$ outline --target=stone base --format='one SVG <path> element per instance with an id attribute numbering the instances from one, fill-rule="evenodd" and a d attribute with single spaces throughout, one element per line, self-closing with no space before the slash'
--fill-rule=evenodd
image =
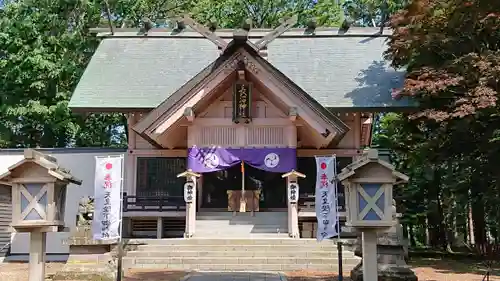
<path id="1" fill-rule="evenodd" d="M 57 280 L 62 281 L 68 280 L 67 281 L 81 280 L 84 281 L 115 281 L 116 279 L 116 274 L 114 275 L 106 273 L 102 273 L 82 271 L 61 271 L 54 275 L 55 276 L 51 279 L 55 281 Z"/>
<path id="2" fill-rule="evenodd" d="M 63 269 L 54 275 L 53 280 L 78 280 L 101 281 L 115 281 L 117 270 L 112 259 L 109 255 L 72 255 L 68 260 Z"/>
<path id="3" fill-rule="evenodd" d="M 418 278 L 412 270 L 408 266 L 388 265 L 382 265 L 378 264 L 378 277 L 377 281 L 418 281 Z M 362 260 L 355 268 L 351 270 L 351 276 L 352 281 L 363 281 L 363 277 Z M 376 281 L 374 280 L 366 280 L 369 281 Z"/>

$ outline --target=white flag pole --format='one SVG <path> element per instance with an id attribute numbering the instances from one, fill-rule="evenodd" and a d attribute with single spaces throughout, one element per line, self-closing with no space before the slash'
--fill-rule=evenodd
<path id="1" fill-rule="evenodd" d="M 117 275 L 116 279 L 117 281 L 121 281 L 122 279 L 122 272 L 123 250 L 123 207 L 124 201 L 123 203 L 124 177 L 124 156 L 122 155 L 120 156 L 121 162 L 121 177 L 120 182 L 121 180 L 120 189 L 120 223 L 119 230 L 120 236 L 119 234 L 118 248 Z"/>
<path id="2" fill-rule="evenodd" d="M 339 214 L 338 210 L 339 206 L 338 198 L 338 192 L 337 173 L 337 161 L 336 154 L 332 155 L 334 162 L 333 168 L 334 170 L 333 186 L 334 190 L 335 201 L 335 211 L 336 217 L 335 219 L 336 227 L 338 227 L 338 238 L 340 241 L 340 231 L 341 233 L 340 225 Z"/>
<path id="3" fill-rule="evenodd" d="M 335 154 L 333 155 L 334 163 L 334 177 L 333 181 L 335 198 L 336 218 L 336 226 L 338 229 L 338 234 L 337 232 L 338 237 L 337 241 L 338 265 L 338 281 L 343 281 L 343 263 L 341 233 L 340 218 L 338 210 L 339 203 L 338 200 L 339 197 L 338 194 L 337 169 L 337 159 Z"/>

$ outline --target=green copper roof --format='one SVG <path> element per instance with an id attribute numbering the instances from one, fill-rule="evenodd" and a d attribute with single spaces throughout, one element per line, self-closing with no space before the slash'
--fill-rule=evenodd
<path id="1" fill-rule="evenodd" d="M 180 36 L 165 34 L 146 37 L 142 36 L 118 35 L 104 38 L 96 51 L 72 96 L 69 106 L 74 109 L 100 111 L 122 110 L 136 108 L 153 109 L 219 56 L 219 52 L 213 43 L 193 31 L 186 31 Z M 331 31 L 329 36 L 304 36 L 301 32 L 293 31 L 286 33 L 272 42 L 268 47 L 268 61 L 326 108 L 366 108 L 407 107 L 412 105 L 405 99 L 396 101 L 391 98 L 391 89 L 400 87 L 403 81 L 404 73 L 389 67 L 382 54 L 386 47 L 386 37 L 373 37 L 377 29 L 357 29 L 356 34 L 347 36 L 337 35 Z M 252 41 L 265 33 L 258 34 L 254 32 Z"/>

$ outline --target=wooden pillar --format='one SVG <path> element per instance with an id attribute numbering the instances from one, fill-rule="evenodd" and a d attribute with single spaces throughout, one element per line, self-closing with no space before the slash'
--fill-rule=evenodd
<path id="1" fill-rule="evenodd" d="M 157 239 L 161 239 L 163 234 L 163 217 L 158 217 L 157 220 Z"/>
<path id="2" fill-rule="evenodd" d="M 363 259 L 362 263 L 363 273 L 363 280 L 370 281 L 374 281 L 378 279 L 378 272 L 377 249 L 377 232 L 374 230 L 364 230 L 362 233 L 362 255 Z"/>
<path id="3" fill-rule="evenodd" d="M 196 215 L 197 189 L 197 180 L 202 174 L 195 173 L 188 169 L 188 170 L 182 173 L 177 175 L 177 177 L 186 177 L 186 183 L 184 187 L 184 199 L 186 203 L 186 221 L 185 232 L 184 236 L 187 238 L 191 237 L 195 232 Z"/>
<path id="4" fill-rule="evenodd" d="M 45 267 L 46 259 L 45 261 L 46 243 L 46 232 L 30 232 L 30 242 L 29 265 L 29 281 L 45 281 Z"/>
<path id="5" fill-rule="evenodd" d="M 136 195 L 136 186 L 134 178 L 136 171 L 136 164 L 135 157 L 132 153 L 136 148 L 136 139 L 137 137 L 135 131 L 132 130 L 132 127 L 136 124 L 137 120 L 137 114 L 129 114 L 127 118 L 128 140 L 128 147 L 125 170 L 126 186 L 125 190 L 126 190 L 128 195 Z"/>
<path id="6" fill-rule="evenodd" d="M 290 221 L 291 229 L 291 237 L 296 238 L 300 238 L 299 228 L 298 223 L 298 210 L 297 203 L 292 203 L 288 205 L 290 205 L 289 212 Z"/>
<path id="7" fill-rule="evenodd" d="M 359 149 L 361 146 L 361 125 L 362 127 L 361 120 L 362 122 L 361 114 L 359 113 L 353 113 L 354 115 L 354 124 L 353 131 L 354 135 L 353 140 L 354 138 L 353 148 Z"/>
<path id="8" fill-rule="evenodd" d="M 197 191 L 196 185 L 194 189 L 193 187 L 193 193 L 194 191 L 192 202 L 186 203 L 186 228 L 185 235 L 187 238 L 192 236 L 195 232 L 196 216 L 196 204 L 197 200 L 196 195 Z M 195 177 L 191 177 L 188 181 L 192 181 L 196 184 L 196 179 Z"/>

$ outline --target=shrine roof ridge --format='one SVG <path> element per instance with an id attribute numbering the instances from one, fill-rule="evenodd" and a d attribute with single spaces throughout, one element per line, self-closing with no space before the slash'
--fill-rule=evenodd
<path id="1" fill-rule="evenodd" d="M 314 33 L 307 32 L 306 28 L 292 28 L 281 35 L 277 38 L 314 38 L 337 37 L 388 37 L 392 34 L 392 30 L 387 28 L 380 32 L 380 27 L 351 27 L 344 33 L 340 28 L 328 27 L 320 27 L 315 29 Z M 181 31 L 177 31 L 171 28 L 152 28 L 146 35 L 138 28 L 115 28 L 112 33 L 108 27 L 92 28 L 91 27 L 90 32 L 95 34 L 99 37 L 105 37 L 128 38 L 132 37 L 163 38 L 186 38 L 184 39 L 193 38 L 206 39 L 203 35 L 188 26 Z M 272 31 L 272 29 L 251 29 L 248 33 L 248 38 L 262 38 L 268 33 Z M 219 29 L 214 32 L 214 34 L 222 38 L 233 38 L 233 34 L 236 29 Z"/>

